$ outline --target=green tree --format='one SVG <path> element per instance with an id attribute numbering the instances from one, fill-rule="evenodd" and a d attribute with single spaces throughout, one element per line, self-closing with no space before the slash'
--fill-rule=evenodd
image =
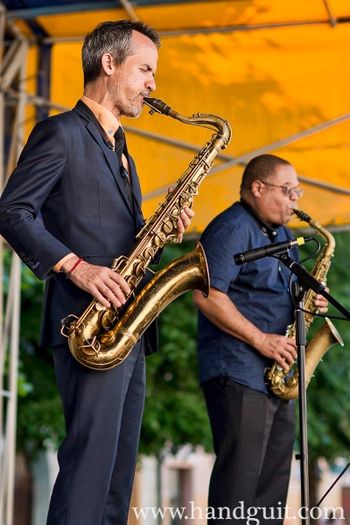
<path id="1" fill-rule="evenodd" d="M 158 353 L 147 358 L 147 389 L 146 406 L 141 437 L 141 450 L 146 453 L 155 454 L 167 444 L 176 447 L 189 443 L 210 448 L 210 431 L 202 394 L 198 385 L 198 376 L 196 352 L 196 338 L 197 318 L 195 308 L 192 302 L 191 293 L 186 293 L 168 306 L 161 315 L 159 320 L 160 334 L 160 348 Z M 181 245 L 167 247 L 162 261 L 163 265 L 189 252 L 193 247 L 193 243 L 185 242 Z"/>
<path id="2" fill-rule="evenodd" d="M 166 445 L 176 447 L 186 443 L 201 444 L 209 450 L 211 446 L 209 426 L 202 396 L 197 380 L 196 339 L 196 314 L 191 298 L 191 294 L 187 293 L 167 307 L 160 317 L 160 349 L 158 353 L 147 358 L 147 398 L 141 440 L 141 451 L 148 454 L 156 453 Z M 63 423 L 60 401 L 57 394 L 50 352 L 40 350 L 37 345 L 43 285 L 27 269 L 23 267 L 21 336 L 20 391 L 18 422 L 18 445 L 29 453 L 44 447 L 48 439 L 59 442 L 63 434 Z M 350 354 L 347 350 L 350 339 L 350 325 L 344 321 L 334 321 L 344 340 L 346 347 L 332 347 L 318 367 L 308 390 L 309 442 L 309 453 L 312 466 L 316 466 L 322 456 L 331 463 L 339 456 L 348 457 L 350 448 L 350 427 L 349 423 L 350 401 L 347 391 L 350 377 Z M 350 307 L 350 283 L 348 279 L 346 262 L 350 257 L 349 233 L 337 233 L 336 237 L 337 247 L 333 263 L 328 275 L 328 281 L 332 294 L 346 306 Z M 180 246 L 166 246 L 163 264 L 191 250 L 194 243 L 185 242 Z M 320 320 L 315 320 L 310 333 L 320 324 Z M 336 313 L 332 307 L 329 312 Z"/>

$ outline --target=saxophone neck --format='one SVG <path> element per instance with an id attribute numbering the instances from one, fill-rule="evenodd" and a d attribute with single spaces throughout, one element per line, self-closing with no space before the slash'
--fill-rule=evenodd
<path id="1" fill-rule="evenodd" d="M 222 144 L 220 149 L 225 149 L 231 140 L 232 132 L 229 122 L 216 115 L 199 113 L 191 116 L 185 116 L 175 111 L 169 106 L 159 99 L 151 98 L 144 98 L 144 101 L 147 106 L 151 108 L 150 113 L 159 113 L 164 114 L 182 122 L 183 123 L 202 127 L 216 131 Z"/>
<path id="2" fill-rule="evenodd" d="M 326 244 L 327 251 L 331 254 L 333 254 L 335 247 L 335 240 L 333 235 L 317 221 L 301 210 L 293 209 L 293 211 L 297 216 L 301 220 L 307 223 L 323 237 Z"/>

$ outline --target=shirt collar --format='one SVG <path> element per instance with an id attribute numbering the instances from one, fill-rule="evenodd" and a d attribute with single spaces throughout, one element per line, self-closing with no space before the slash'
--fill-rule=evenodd
<path id="1" fill-rule="evenodd" d="M 84 95 L 81 97 L 81 101 L 92 111 L 105 133 L 109 141 L 112 143 L 113 147 L 115 146 L 115 142 L 114 135 L 117 130 L 121 125 L 117 118 L 113 114 L 110 110 L 93 100 Z"/>
<path id="2" fill-rule="evenodd" d="M 271 242 L 275 241 L 278 234 L 278 229 L 280 225 L 269 225 L 262 220 L 256 213 L 253 207 L 246 201 L 242 198 L 241 197 L 240 202 L 240 203 L 244 208 L 247 211 L 252 215 L 258 224 L 260 228 L 261 232 L 269 238 Z"/>

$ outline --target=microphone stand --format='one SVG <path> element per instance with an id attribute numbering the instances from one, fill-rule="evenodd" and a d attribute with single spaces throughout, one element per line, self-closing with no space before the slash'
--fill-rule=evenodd
<path id="1" fill-rule="evenodd" d="M 292 283 L 292 294 L 295 306 L 296 340 L 298 363 L 298 390 L 299 394 L 298 398 L 299 410 L 299 426 L 300 452 L 295 456 L 297 460 L 300 460 L 301 500 L 301 509 L 310 509 L 309 485 L 308 452 L 307 407 L 305 369 L 305 353 L 306 343 L 305 316 L 303 310 L 303 301 L 305 290 L 297 280 Z M 301 516 L 301 521 L 308 525 L 310 521 L 309 511 L 305 515 Z"/>
<path id="2" fill-rule="evenodd" d="M 288 251 L 284 253 L 273 255 L 283 263 L 298 277 L 298 281 L 294 281 L 292 285 L 292 293 L 295 305 L 296 341 L 298 359 L 299 417 L 300 452 L 295 458 L 300 460 L 301 494 L 301 508 L 306 511 L 306 515 L 301 516 L 302 523 L 309 525 L 310 521 L 309 479 L 308 464 L 307 413 L 306 391 L 305 380 L 305 350 L 306 344 L 305 321 L 303 309 L 303 299 L 306 289 L 310 288 L 316 293 L 322 295 L 332 304 L 348 319 L 350 319 L 350 312 L 325 290 L 325 286 L 316 279 L 305 268 L 290 257 L 289 258 Z"/>

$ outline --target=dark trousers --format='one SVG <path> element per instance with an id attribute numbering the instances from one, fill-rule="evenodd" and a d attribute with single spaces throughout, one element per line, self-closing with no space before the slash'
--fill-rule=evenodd
<path id="1" fill-rule="evenodd" d="M 227 378 L 216 378 L 203 384 L 203 388 L 212 430 L 214 449 L 216 458 L 210 481 L 208 507 L 214 509 L 213 519 L 209 519 L 208 524 L 220 521 L 227 524 L 234 523 L 277 525 L 283 523 L 283 511 L 287 495 L 294 438 L 294 403 L 270 397 L 263 393 L 252 390 Z M 250 513 L 250 521 L 246 519 Z"/>
<path id="2" fill-rule="evenodd" d="M 145 365 L 143 343 L 138 343 L 124 362 L 111 370 L 99 371 L 92 370 L 81 365 L 73 358 L 66 346 L 55 347 L 53 351 L 57 383 L 63 405 L 67 434 L 58 451 L 59 472 L 52 494 L 48 516 L 47 525 L 126 525 L 130 498 L 132 489 L 144 403 L 145 383 Z"/>

